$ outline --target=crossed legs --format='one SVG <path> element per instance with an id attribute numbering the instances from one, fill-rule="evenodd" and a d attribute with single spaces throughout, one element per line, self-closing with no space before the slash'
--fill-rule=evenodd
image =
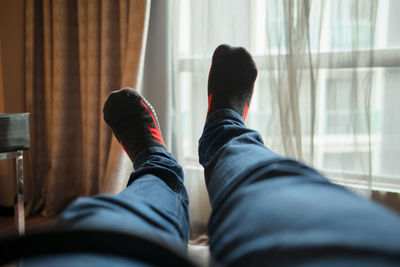
<path id="1" fill-rule="evenodd" d="M 255 131 L 246 128 L 244 124 L 257 72 L 251 57 L 244 49 L 221 46 L 215 51 L 209 79 L 209 111 L 203 134 L 199 143 L 199 159 L 204 168 L 206 182 L 212 208 L 212 213 L 209 224 L 210 247 L 212 256 L 224 265 L 248 266 L 253 265 L 393 265 L 400 262 L 400 239 L 396 234 L 400 233 L 400 218 L 382 207 L 359 197 L 340 186 L 333 184 L 313 169 L 295 160 L 277 155 L 264 146 L 260 135 Z M 184 187 L 182 169 L 165 147 L 154 110 L 146 100 L 132 89 L 124 89 L 111 94 L 105 105 L 104 111 L 106 120 L 134 163 L 135 170 L 132 174 L 127 188 L 118 195 L 100 195 L 88 198 L 81 198 L 68 207 L 58 222 L 58 227 L 75 228 L 93 228 L 108 229 L 140 234 L 162 241 L 172 246 L 185 248 L 189 231 L 188 198 Z"/>

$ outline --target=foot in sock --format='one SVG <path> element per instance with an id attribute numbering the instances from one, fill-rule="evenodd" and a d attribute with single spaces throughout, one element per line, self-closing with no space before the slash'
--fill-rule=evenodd
<path id="1" fill-rule="evenodd" d="M 140 150 L 149 146 L 157 146 L 166 148 L 162 136 L 158 120 L 154 109 L 148 101 L 135 90 L 131 88 L 125 88 L 113 92 L 108 96 L 103 109 L 104 119 L 111 128 L 114 134 L 132 161 Z"/>
<path id="2" fill-rule="evenodd" d="M 246 118 L 252 95 L 257 72 L 256 66 L 250 54 L 243 47 L 231 47 L 227 45 L 220 45 L 214 52 L 208 80 L 208 115 L 219 109 L 229 108 L 234 110 L 242 116 L 244 121 Z"/>

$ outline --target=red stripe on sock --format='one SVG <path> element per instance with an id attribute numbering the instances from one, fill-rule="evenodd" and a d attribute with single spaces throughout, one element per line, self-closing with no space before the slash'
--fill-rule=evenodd
<path id="1" fill-rule="evenodd" d="M 212 96 L 212 92 L 208 97 L 208 105 L 207 114 L 208 114 L 211 104 Z"/>
<path id="2" fill-rule="evenodd" d="M 158 124 L 153 114 L 150 110 L 148 106 L 145 104 L 143 100 L 141 100 L 142 105 L 143 105 L 150 114 L 153 120 L 155 127 L 149 126 L 148 128 L 155 139 L 166 147 L 164 142 L 161 136 L 160 130 L 159 129 Z"/>
<path id="3" fill-rule="evenodd" d="M 164 142 L 160 134 L 159 130 L 153 127 L 149 126 L 148 128 L 153 136 L 157 141 L 161 143 L 165 146 Z"/>
<path id="4" fill-rule="evenodd" d="M 210 107 L 212 96 L 212 92 L 208 97 L 208 105 L 207 114 L 208 114 Z M 208 87 L 210 82 L 211 81 L 209 81 L 212 68 L 212 65 L 211 65 L 209 70 L 208 79 Z"/>
<path id="5" fill-rule="evenodd" d="M 249 107 L 248 102 L 246 102 L 246 104 L 243 116 L 243 120 L 245 121 L 247 116 Z"/>

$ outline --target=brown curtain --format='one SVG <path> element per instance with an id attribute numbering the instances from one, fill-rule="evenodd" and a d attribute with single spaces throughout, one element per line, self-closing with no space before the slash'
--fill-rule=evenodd
<path id="1" fill-rule="evenodd" d="M 103 121 L 102 110 L 103 104 L 109 92 L 125 86 L 135 87 L 143 40 L 147 33 L 144 32 L 147 15 L 148 1 L 142 0 L 26 0 L 26 98 L 28 112 L 31 112 L 31 148 L 29 155 L 32 182 L 33 212 L 44 207 L 43 214 L 50 215 L 59 212 L 78 196 L 87 196 L 102 192 L 115 192 L 121 189 L 121 185 L 125 185 L 127 177 L 115 175 L 121 168 L 125 157 L 107 125 Z"/>
<path id="2" fill-rule="evenodd" d="M 4 113 L 5 112 L 4 101 L 4 96 L 3 81 L 3 77 L 2 62 L 2 58 L 1 35 L 0 38 L 0 113 Z"/>

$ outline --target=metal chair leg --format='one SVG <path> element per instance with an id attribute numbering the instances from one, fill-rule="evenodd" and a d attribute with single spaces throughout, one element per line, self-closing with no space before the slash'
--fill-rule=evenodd
<path id="1" fill-rule="evenodd" d="M 24 203 L 24 197 L 23 190 L 24 186 L 23 171 L 23 151 L 22 150 L 18 151 L 17 150 L 16 163 L 16 168 L 17 184 L 16 182 L 17 188 L 17 192 L 15 204 L 15 216 L 17 231 L 19 235 L 24 235 L 25 233 L 25 224 Z"/>

